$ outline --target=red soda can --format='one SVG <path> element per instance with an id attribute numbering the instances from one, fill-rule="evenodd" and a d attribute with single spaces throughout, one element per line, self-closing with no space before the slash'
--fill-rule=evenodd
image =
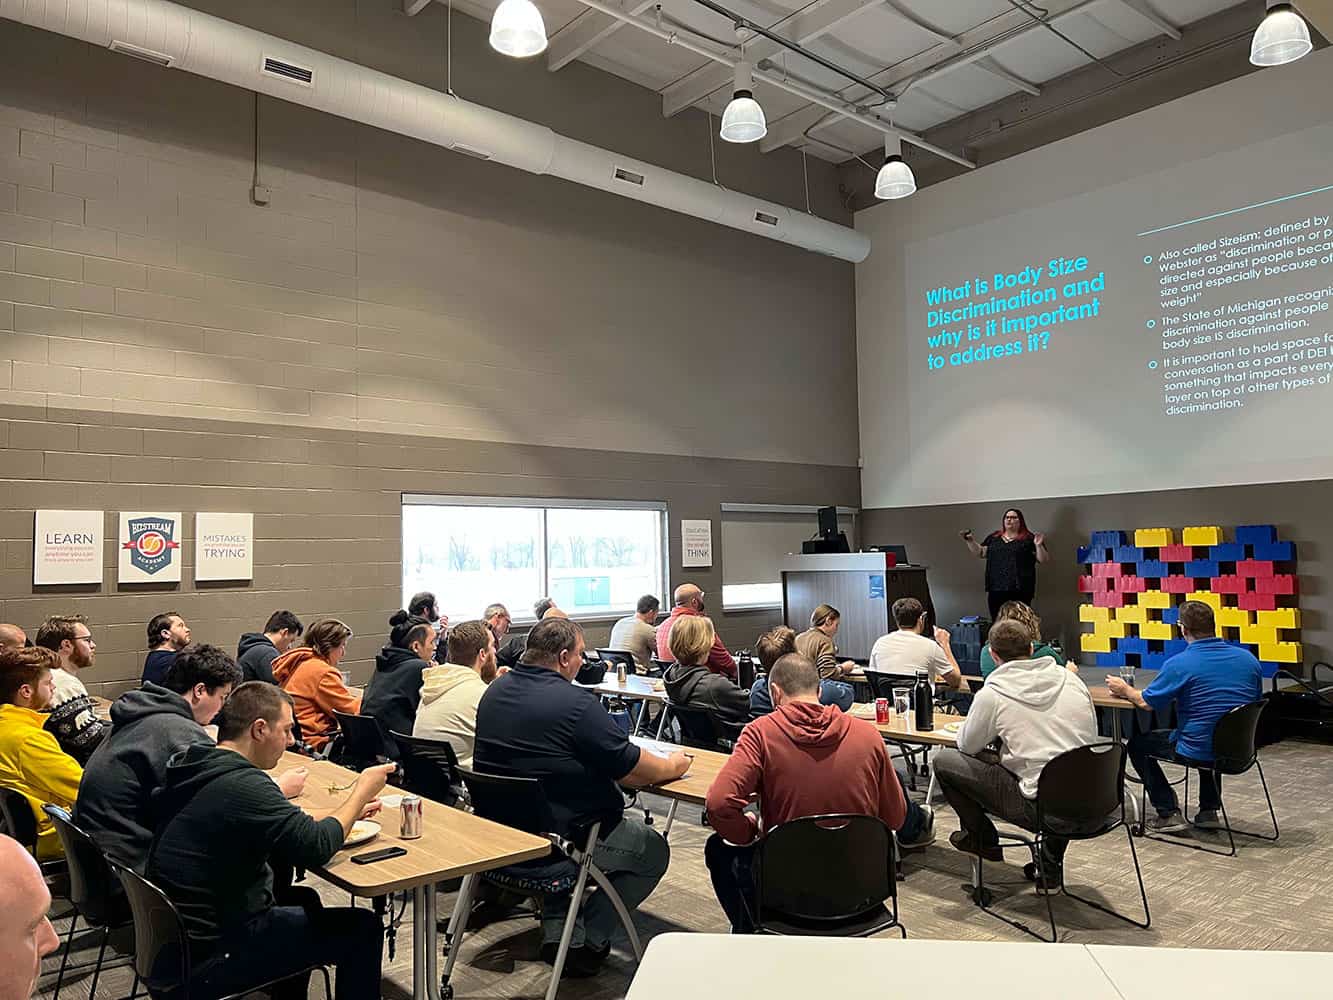
<path id="1" fill-rule="evenodd" d="M 414 839 L 422 836 L 423 828 L 423 805 L 422 800 L 419 796 L 404 794 L 401 800 L 400 839 Z"/>
<path id="2" fill-rule="evenodd" d="M 890 720 L 890 712 L 888 698 L 881 697 L 876 699 L 875 704 L 875 715 L 876 723 L 880 725 L 887 724 Z"/>

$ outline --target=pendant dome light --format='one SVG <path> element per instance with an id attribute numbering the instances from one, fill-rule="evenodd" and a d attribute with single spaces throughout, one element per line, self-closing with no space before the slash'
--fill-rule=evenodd
<path id="1" fill-rule="evenodd" d="M 752 71 L 749 63 L 741 62 L 735 66 L 733 96 L 721 119 L 720 136 L 724 141 L 735 143 L 748 143 L 760 140 L 768 133 L 764 111 L 753 97 L 752 84 Z"/>
<path id="2" fill-rule="evenodd" d="M 503 0 L 494 12 L 489 39 L 491 47 L 502 54 L 517 58 L 536 56 L 547 48 L 548 41 L 542 14 L 531 0 Z"/>
<path id="3" fill-rule="evenodd" d="M 916 182 L 913 172 L 903 159 L 901 149 L 901 139 L 896 134 L 885 138 L 885 161 L 876 177 L 874 193 L 876 198 L 883 200 L 893 200 L 907 197 L 916 191 Z"/>
<path id="4" fill-rule="evenodd" d="M 1266 67 L 1281 65 L 1298 60 L 1312 51 L 1312 43 L 1306 22 L 1290 3 L 1268 1 L 1266 16 L 1254 33 L 1249 61 L 1256 66 Z"/>

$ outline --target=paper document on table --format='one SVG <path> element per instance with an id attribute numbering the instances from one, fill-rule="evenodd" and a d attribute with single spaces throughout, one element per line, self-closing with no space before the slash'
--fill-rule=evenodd
<path id="1" fill-rule="evenodd" d="M 681 750 L 680 746 L 640 736 L 631 736 L 630 741 L 634 744 L 658 757 L 665 759 L 670 757 L 674 753 Z"/>

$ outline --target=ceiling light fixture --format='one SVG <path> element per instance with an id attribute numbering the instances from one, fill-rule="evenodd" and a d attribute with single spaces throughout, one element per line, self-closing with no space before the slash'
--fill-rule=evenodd
<path id="1" fill-rule="evenodd" d="M 1308 27 L 1305 21 L 1290 3 L 1268 1 L 1266 16 L 1254 33 L 1250 55 L 1250 63 L 1262 67 L 1276 66 L 1296 61 L 1311 52 L 1313 47 Z"/>
<path id="2" fill-rule="evenodd" d="M 764 111 L 752 95 L 752 67 L 744 61 L 735 66 L 733 97 L 726 108 L 721 120 L 720 137 L 725 141 L 736 143 L 748 143 L 760 140 L 768 133 Z"/>
<path id="3" fill-rule="evenodd" d="M 885 161 L 876 177 L 874 193 L 876 198 L 883 200 L 893 200 L 906 197 L 914 193 L 917 188 L 913 172 L 903 159 L 902 154 L 900 137 L 896 134 L 885 136 Z"/>
<path id="4" fill-rule="evenodd" d="M 531 0 L 503 0 L 494 12 L 489 39 L 490 47 L 503 54 L 517 58 L 536 56 L 547 48 L 548 42 L 542 14 Z"/>

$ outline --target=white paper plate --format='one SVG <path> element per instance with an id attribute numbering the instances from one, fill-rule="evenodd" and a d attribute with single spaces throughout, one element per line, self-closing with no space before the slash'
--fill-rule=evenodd
<path id="1" fill-rule="evenodd" d="M 343 847 L 345 848 L 365 843 L 377 837 L 381 831 L 381 826 L 377 822 L 369 820 L 358 820 L 353 826 L 350 832 L 344 841 Z"/>

